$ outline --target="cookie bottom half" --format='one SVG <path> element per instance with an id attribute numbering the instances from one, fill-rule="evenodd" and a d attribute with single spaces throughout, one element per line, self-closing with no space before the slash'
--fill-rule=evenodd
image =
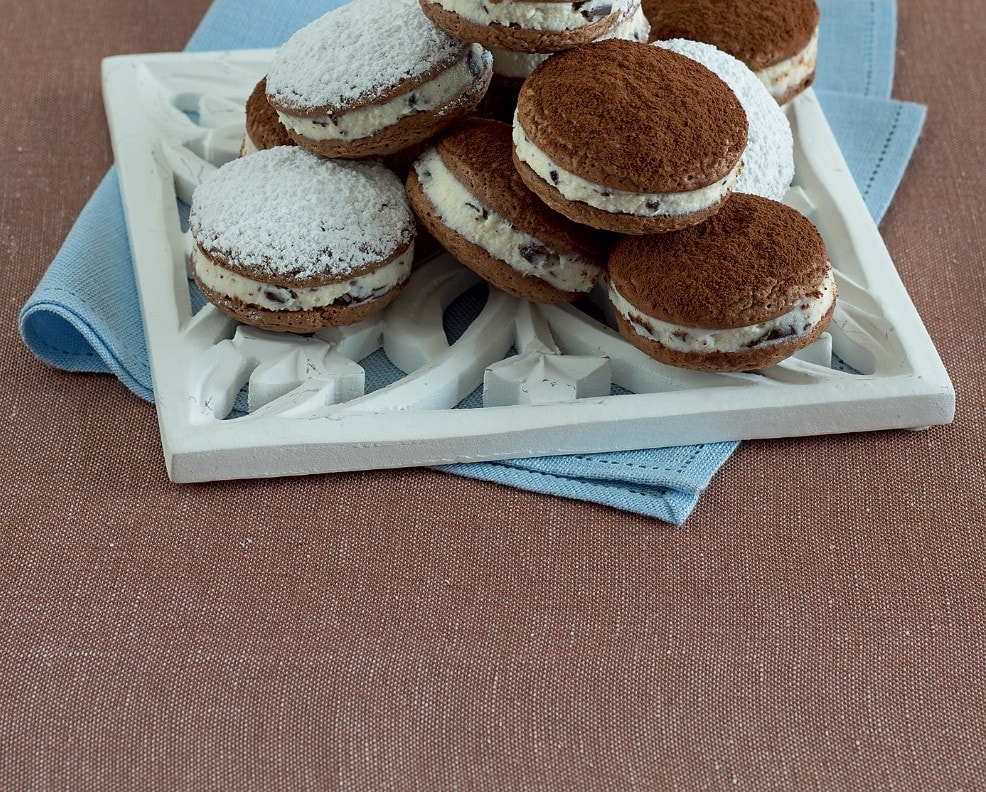
<path id="1" fill-rule="evenodd" d="M 785 339 L 731 351 L 716 351 L 711 353 L 685 352 L 673 350 L 640 334 L 622 314 L 616 312 L 616 321 L 621 332 L 632 344 L 650 357 L 660 362 L 677 367 L 709 372 L 739 372 L 761 370 L 777 364 L 790 357 L 816 340 L 828 328 L 836 307 L 834 302 L 823 317 L 809 332 Z"/>
<path id="2" fill-rule="evenodd" d="M 215 291 L 204 285 L 193 270 L 194 280 L 206 299 L 224 313 L 239 322 L 269 331 L 308 334 L 330 327 L 354 324 L 363 321 L 384 308 L 397 297 L 407 283 L 407 278 L 380 295 L 356 302 L 346 303 L 340 302 L 305 310 L 273 310 L 254 305 Z"/>

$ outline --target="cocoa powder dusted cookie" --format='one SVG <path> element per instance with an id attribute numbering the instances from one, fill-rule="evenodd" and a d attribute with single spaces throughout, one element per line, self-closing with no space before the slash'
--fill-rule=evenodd
<path id="1" fill-rule="evenodd" d="M 280 146 L 231 161 L 204 179 L 193 194 L 188 226 L 195 244 L 190 257 L 192 276 L 207 299 L 236 320 L 269 330 L 308 333 L 330 326 L 358 322 L 387 305 L 401 290 L 410 274 L 414 249 L 414 220 L 400 181 L 386 166 L 370 161 L 327 160 L 296 147 Z"/>
<path id="2" fill-rule="evenodd" d="M 731 88 L 708 68 L 685 56 L 642 43 L 609 38 L 556 54 L 537 67 L 520 90 L 513 124 L 514 162 L 526 184 L 553 208 L 577 222 L 620 233 L 639 234 L 665 232 L 693 225 L 714 214 L 732 191 L 741 174 L 748 127 L 745 111 Z"/>
<path id="3" fill-rule="evenodd" d="M 661 0 L 643 0 L 643 6 L 651 25 L 652 40 L 681 38 L 709 43 L 741 60 L 753 70 L 780 104 L 786 103 L 813 83 L 816 68 L 820 11 L 814 0 Z"/>
<path id="4" fill-rule="evenodd" d="M 435 24 L 457 38 L 481 43 L 488 48 L 498 48 L 517 52 L 542 53 L 560 51 L 598 38 L 620 20 L 630 0 L 583 0 L 579 3 L 568 0 L 420 0 L 422 9 Z"/>
<path id="5" fill-rule="evenodd" d="M 246 116 L 246 124 L 244 138 L 239 155 L 243 156 L 280 145 L 295 145 L 293 140 L 281 122 L 276 112 L 266 99 L 266 78 L 262 78 L 256 85 L 247 100 L 245 108 Z"/>
<path id="6" fill-rule="evenodd" d="M 487 89 L 492 72 L 492 55 L 481 46 L 462 41 L 439 29 L 426 18 L 416 0 L 353 0 L 303 27 L 276 51 L 267 76 L 267 98 L 294 140 L 304 148 L 326 157 L 359 158 L 391 154 L 428 138 L 473 111 Z"/>
<path id="7" fill-rule="evenodd" d="M 828 327 L 836 303 L 836 284 L 823 240 L 808 218 L 784 204 L 754 195 L 734 194 L 715 217 L 698 226 L 670 234 L 620 238 L 608 261 L 609 292 L 621 332 L 636 346 L 655 359 L 676 366 L 708 371 L 743 371 L 763 369 L 777 363 L 811 343 Z"/>
<path id="8" fill-rule="evenodd" d="M 540 303 L 570 302 L 590 291 L 601 276 L 611 241 L 610 236 L 573 222 L 552 211 L 525 186 L 511 163 L 511 128 L 505 123 L 488 119 L 472 118 L 451 129 L 417 160 L 407 179 L 409 202 L 424 226 L 448 251 L 490 283 L 515 296 Z"/>

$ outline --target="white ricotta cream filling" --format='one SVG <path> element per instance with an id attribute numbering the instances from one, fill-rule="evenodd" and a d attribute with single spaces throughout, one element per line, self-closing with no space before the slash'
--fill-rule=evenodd
<path id="1" fill-rule="evenodd" d="M 206 255 L 199 245 L 194 246 L 191 255 L 193 269 L 200 280 L 210 290 L 239 301 L 274 311 L 304 311 L 330 305 L 344 298 L 347 304 L 364 301 L 383 294 L 409 277 L 413 258 L 413 243 L 404 254 L 386 265 L 369 273 L 341 282 L 314 287 L 288 288 L 258 281 L 234 272 L 216 264 Z"/>
<path id="2" fill-rule="evenodd" d="M 692 213 L 716 204 L 725 198 L 735 186 L 743 169 L 743 162 L 741 158 L 726 176 L 710 185 L 690 191 L 671 193 L 638 193 L 619 190 L 592 182 L 569 172 L 547 157 L 529 138 L 519 122 L 515 113 L 513 125 L 513 143 L 518 158 L 527 165 L 543 180 L 557 189 L 565 199 L 584 203 L 598 209 L 646 217 L 672 216 Z"/>
<path id="3" fill-rule="evenodd" d="M 493 71 L 503 77 L 518 79 L 526 78 L 542 62 L 549 57 L 551 53 L 522 53 L 495 48 L 491 50 L 493 57 Z M 613 38 L 636 41 L 643 43 L 647 42 L 650 30 L 650 24 L 638 0 L 631 0 L 623 18 L 596 40 Z"/>
<path id="4" fill-rule="evenodd" d="M 474 23 L 482 25 L 496 24 L 536 30 L 561 31 L 579 28 L 623 10 L 627 0 L 586 0 L 582 2 L 500 2 L 493 0 L 431 0 L 444 9 Z"/>
<path id="5" fill-rule="evenodd" d="M 240 156 L 242 157 L 257 153 L 260 150 L 248 133 L 245 133 L 240 150 Z"/>
<path id="6" fill-rule="evenodd" d="M 628 302 L 610 282 L 609 295 L 614 307 L 641 336 L 678 352 L 707 354 L 717 352 L 732 352 L 778 343 L 807 333 L 819 323 L 833 304 L 837 290 L 831 268 L 819 288 L 820 296 L 804 299 L 788 312 L 772 320 L 739 328 L 717 329 L 678 325 L 648 316 Z"/>
<path id="7" fill-rule="evenodd" d="M 773 97 L 779 97 L 785 95 L 789 89 L 800 84 L 809 77 L 816 65 L 818 48 L 818 30 L 816 29 L 807 46 L 794 56 L 757 72 L 756 73 Z"/>
<path id="8" fill-rule="evenodd" d="M 423 191 L 444 223 L 451 229 L 468 241 L 488 251 L 493 257 L 503 261 L 523 275 L 537 277 L 558 289 L 568 292 L 588 292 L 602 274 L 602 269 L 577 253 L 562 253 L 549 249 L 544 242 L 517 228 L 502 216 L 478 201 L 445 165 L 437 151 L 431 149 L 421 156 L 413 166 Z"/>
<path id="9" fill-rule="evenodd" d="M 478 44 L 473 44 L 459 61 L 430 80 L 383 103 L 367 105 L 334 115 L 315 117 L 304 117 L 278 112 L 281 122 L 287 127 L 310 140 L 356 140 L 370 136 L 415 113 L 431 111 L 444 106 L 470 88 L 477 78 L 472 64 L 482 64 L 484 71 L 492 67 L 492 55 Z"/>

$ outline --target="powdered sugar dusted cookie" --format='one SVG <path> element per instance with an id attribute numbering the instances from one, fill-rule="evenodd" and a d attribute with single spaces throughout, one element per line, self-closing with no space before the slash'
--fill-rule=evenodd
<path id="1" fill-rule="evenodd" d="M 655 46 L 611 38 L 559 53 L 538 66 L 520 89 L 513 126 L 514 162 L 526 184 L 553 208 L 577 222 L 620 233 L 641 234 L 669 231 L 693 225 L 715 213 L 733 190 L 743 168 L 742 156 L 747 144 L 747 115 L 732 89 L 709 69 L 689 58 Z"/>
<path id="2" fill-rule="evenodd" d="M 788 101 L 813 83 L 817 61 L 819 9 L 815 0 L 663 0 L 643 0 L 643 7 L 651 23 L 651 37 L 656 40 L 682 38 L 710 43 L 740 59 L 753 70 L 780 104 Z"/>
<path id="3" fill-rule="evenodd" d="M 425 227 L 454 256 L 492 284 L 520 298 L 543 303 L 570 302 L 589 292 L 601 276 L 611 241 L 609 236 L 575 223 L 552 211 L 527 188 L 511 163 L 511 126 L 499 121 L 475 118 L 454 127 L 416 161 L 406 181 L 410 203 Z"/>
<path id="4" fill-rule="evenodd" d="M 619 238 L 608 260 L 609 293 L 621 331 L 632 343 L 653 358 L 672 365 L 708 371 L 738 371 L 762 369 L 779 362 L 815 340 L 827 328 L 835 308 L 837 290 L 824 242 L 812 223 L 795 210 L 779 202 L 748 194 L 734 194 L 716 215 L 700 225 L 674 233 Z"/>
<path id="5" fill-rule="evenodd" d="M 190 257 L 193 277 L 207 299 L 238 321 L 270 330 L 307 333 L 329 326 L 360 321 L 389 303 L 402 288 L 411 272 L 415 224 L 401 182 L 386 166 L 370 161 L 327 160 L 296 147 L 280 146 L 231 161 L 203 180 L 193 194 L 189 225 L 195 244 Z"/>
<path id="6" fill-rule="evenodd" d="M 420 0 L 422 9 L 438 26 L 461 39 L 480 43 L 489 48 L 497 48 L 520 52 L 555 52 L 597 39 L 621 19 L 630 0 L 583 0 L 579 3 L 568 0 Z"/>
<path id="7" fill-rule="evenodd" d="M 389 154 L 419 143 L 473 111 L 487 89 L 492 72 L 492 55 L 481 46 L 456 39 L 427 20 L 416 0 L 353 0 L 306 25 L 277 50 L 267 75 L 267 98 L 298 145 L 327 157 L 357 158 Z"/>
<path id="8" fill-rule="evenodd" d="M 690 57 L 711 69 L 731 87 L 746 111 L 748 123 L 748 142 L 744 157 L 744 168 L 735 188 L 736 192 L 752 193 L 776 200 L 782 200 L 794 177 L 793 135 L 786 115 L 757 76 L 743 62 L 712 45 L 683 39 L 665 40 L 654 44 Z"/>

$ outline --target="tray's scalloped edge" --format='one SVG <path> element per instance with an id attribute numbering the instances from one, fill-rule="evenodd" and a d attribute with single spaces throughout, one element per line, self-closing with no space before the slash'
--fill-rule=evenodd
<path id="1" fill-rule="evenodd" d="M 181 340 L 186 298 L 183 238 L 178 228 L 173 186 L 175 178 L 157 141 L 155 122 L 140 112 L 147 99 L 149 69 L 174 77 L 173 91 L 193 93 L 205 82 L 226 80 L 225 63 L 261 76 L 272 50 L 245 50 L 216 53 L 157 53 L 108 57 L 103 62 L 104 97 L 120 182 L 144 324 L 165 461 L 170 477 L 177 482 L 282 476 L 620 450 L 739 440 L 925 427 L 948 423 L 954 417 L 955 395 L 950 379 L 853 182 L 815 96 L 809 89 L 788 108 L 800 147 L 815 146 L 810 189 L 823 192 L 827 222 L 819 227 L 839 256 L 851 255 L 884 311 L 907 358 L 907 366 L 886 373 L 793 385 L 781 382 L 754 388 L 726 385 L 703 390 L 700 400 L 689 390 L 580 399 L 561 405 L 444 409 L 403 412 L 353 413 L 318 419 L 331 431 L 313 432 L 313 419 L 277 416 L 251 421 L 190 422 Z"/>

